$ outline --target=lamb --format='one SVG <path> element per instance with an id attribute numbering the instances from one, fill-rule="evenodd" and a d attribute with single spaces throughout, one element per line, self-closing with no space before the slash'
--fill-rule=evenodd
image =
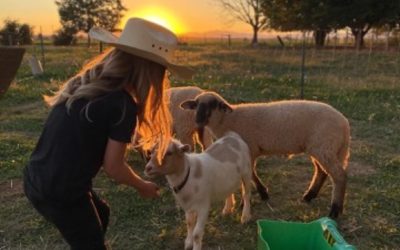
<path id="1" fill-rule="evenodd" d="M 234 208 L 234 198 L 233 193 L 239 188 L 242 181 L 242 189 L 243 209 L 241 219 L 242 224 L 251 219 L 250 206 L 251 184 L 251 177 L 252 173 L 249 149 L 247 145 L 238 134 L 232 132 L 228 132 L 212 144 L 211 146 L 201 153 L 189 153 L 191 147 L 187 144 L 183 145 L 177 139 L 172 139 L 160 165 L 153 154 L 150 160 L 145 167 L 145 175 L 149 177 L 164 175 L 172 189 L 176 201 L 185 212 L 187 228 L 187 236 L 185 240 L 185 249 L 192 249 L 197 250 L 201 249 L 205 225 L 207 221 L 210 206 L 213 202 L 225 200 L 225 205 L 222 212 L 224 214 L 232 213 Z"/>
<path id="2" fill-rule="evenodd" d="M 198 128 L 195 122 L 195 112 L 188 110 L 184 110 L 180 108 L 180 104 L 186 100 L 191 99 L 204 92 L 204 90 L 200 88 L 193 86 L 187 86 L 183 87 L 175 87 L 171 88 L 166 92 L 170 99 L 170 110 L 173 120 L 173 132 L 175 133 L 175 137 L 179 140 L 184 144 L 189 144 L 194 150 L 196 142 L 204 149 L 208 147 L 212 142 L 212 137 L 209 132 L 202 127 Z"/>
<path id="3" fill-rule="evenodd" d="M 317 196 L 328 174 L 333 183 L 331 206 L 329 217 L 336 218 L 342 213 L 347 179 L 346 169 L 349 156 L 350 127 L 347 119 L 339 112 L 329 105 L 320 102 L 295 100 L 291 101 L 282 101 L 267 103 L 255 103 L 232 105 L 215 92 L 204 92 L 193 100 L 189 100 L 180 104 L 183 109 L 196 110 L 196 122 L 199 127 L 207 127 L 216 138 L 221 137 L 225 132 L 230 130 L 239 134 L 246 142 L 250 149 L 253 172 L 253 180 L 262 199 L 267 200 L 268 196 L 267 188 L 262 183 L 256 173 L 256 158 L 262 155 L 290 155 L 304 153 L 309 155 L 314 166 L 314 174 L 309 186 L 303 197 L 304 201 L 309 202 Z"/>
<path id="4" fill-rule="evenodd" d="M 208 131 L 203 128 L 198 128 L 195 122 L 195 112 L 190 110 L 184 110 L 180 108 L 180 104 L 186 100 L 193 98 L 200 94 L 204 92 L 204 90 L 198 87 L 192 86 L 187 86 L 183 87 L 175 87 L 171 88 L 166 91 L 166 95 L 168 95 L 170 101 L 169 106 L 172 118 L 172 130 L 176 138 L 184 144 L 189 144 L 194 151 L 196 143 L 198 143 L 203 151 L 205 149 L 212 143 L 213 139 L 211 135 Z M 141 136 L 137 131 L 135 135 L 134 146 L 138 152 L 139 151 L 144 159 L 148 160 L 147 159 L 148 152 L 144 152 L 139 143 Z"/>

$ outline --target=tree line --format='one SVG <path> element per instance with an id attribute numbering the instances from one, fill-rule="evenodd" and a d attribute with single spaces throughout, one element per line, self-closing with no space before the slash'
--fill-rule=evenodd
<path id="1" fill-rule="evenodd" d="M 258 32 L 262 30 L 271 29 L 282 31 L 294 31 L 313 32 L 316 47 L 324 46 L 327 35 L 331 32 L 346 28 L 350 28 L 351 32 L 355 39 L 355 48 L 362 48 L 364 45 L 364 37 L 372 28 L 391 30 L 400 26 L 400 0 L 218 0 L 219 6 L 224 10 L 234 19 L 247 23 L 253 28 L 253 34 L 252 45 L 258 44 Z"/>
<path id="2" fill-rule="evenodd" d="M 233 19 L 246 23 L 251 26 L 253 34 L 252 45 L 258 45 L 258 32 L 270 29 L 281 31 L 293 31 L 312 32 L 316 47 L 323 47 L 328 34 L 349 27 L 354 38 L 356 48 L 362 48 L 364 44 L 364 36 L 372 29 L 380 29 L 391 30 L 400 27 L 400 0 L 216 0 L 222 12 Z M 61 29 L 57 30 L 53 36 L 54 45 L 70 45 L 76 43 L 76 35 L 80 32 L 87 33 L 94 26 L 99 26 L 111 31 L 115 31 L 126 9 L 119 0 L 55 0 L 60 18 Z M 23 44 L 28 44 L 32 43 L 33 28 L 27 24 L 21 24 L 14 20 L 6 20 L 4 26 L 0 31 L 0 43 L 8 45 Z M 89 47 L 91 42 L 87 35 Z"/>

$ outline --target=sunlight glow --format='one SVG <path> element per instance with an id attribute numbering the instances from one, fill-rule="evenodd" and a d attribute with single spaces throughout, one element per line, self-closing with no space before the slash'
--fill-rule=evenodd
<path id="1" fill-rule="evenodd" d="M 127 20 L 132 17 L 139 17 L 153 22 L 165 27 L 169 29 L 178 35 L 182 34 L 182 33 L 186 32 L 186 28 L 178 19 L 174 14 L 170 14 L 174 12 L 158 7 L 147 7 L 142 9 L 129 11 L 124 17 L 121 21 L 120 27 L 123 28 Z"/>

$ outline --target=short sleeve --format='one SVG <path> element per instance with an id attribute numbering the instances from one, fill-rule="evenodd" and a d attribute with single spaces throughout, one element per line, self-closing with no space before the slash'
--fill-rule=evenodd
<path id="1" fill-rule="evenodd" d="M 131 97 L 125 94 L 122 98 L 118 100 L 116 105 L 110 110 L 109 129 L 109 138 L 121 142 L 130 143 L 136 126 L 137 114 L 137 107 L 135 103 Z"/>

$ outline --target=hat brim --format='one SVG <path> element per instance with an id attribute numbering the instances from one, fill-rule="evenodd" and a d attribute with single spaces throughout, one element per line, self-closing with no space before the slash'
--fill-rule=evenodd
<path id="1" fill-rule="evenodd" d="M 118 42 L 118 37 L 108 31 L 98 27 L 93 27 L 89 32 L 90 37 L 100 41 L 108 44 L 123 51 L 158 63 L 166 67 L 169 72 L 179 78 L 186 80 L 191 79 L 195 72 L 194 70 L 186 66 L 171 63 L 167 61 L 163 58 L 157 55 L 134 47 L 122 44 Z"/>

